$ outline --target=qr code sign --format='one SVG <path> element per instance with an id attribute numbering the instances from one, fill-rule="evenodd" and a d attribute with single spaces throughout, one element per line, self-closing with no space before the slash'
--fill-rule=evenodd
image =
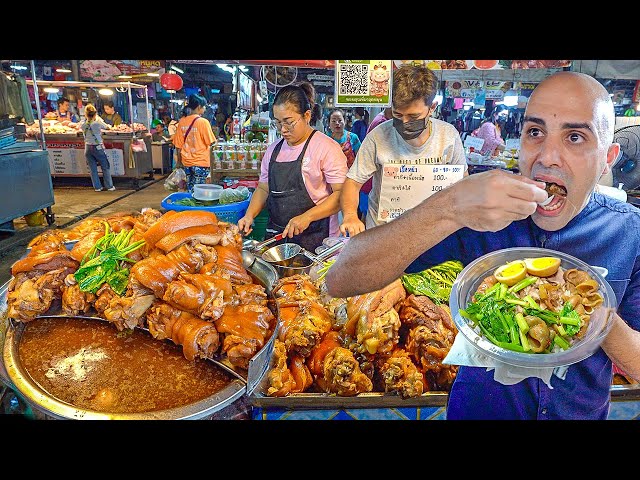
<path id="1" fill-rule="evenodd" d="M 369 82 L 369 64 L 340 64 L 340 72 L 339 95 L 366 95 L 370 92 L 368 90 Z"/>

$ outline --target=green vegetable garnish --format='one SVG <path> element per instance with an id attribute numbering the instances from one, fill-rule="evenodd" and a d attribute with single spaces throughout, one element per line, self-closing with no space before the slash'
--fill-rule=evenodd
<path id="1" fill-rule="evenodd" d="M 83 258 L 78 269 L 74 275 L 81 291 L 95 294 L 104 283 L 108 283 L 113 290 L 119 295 L 123 295 L 127 288 L 129 276 L 129 269 L 127 265 L 135 261 L 126 256 L 145 244 L 144 240 L 139 241 L 129 244 L 134 232 L 133 230 L 122 230 L 117 234 L 110 232 L 108 223 L 105 222 L 105 235 L 96 242 Z"/>

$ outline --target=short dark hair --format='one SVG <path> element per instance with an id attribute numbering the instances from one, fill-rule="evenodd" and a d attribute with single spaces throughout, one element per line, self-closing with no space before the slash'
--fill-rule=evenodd
<path id="1" fill-rule="evenodd" d="M 103 106 L 109 106 L 110 108 L 114 108 L 114 102 L 111 100 L 106 100 L 103 102 Z"/>
<path id="2" fill-rule="evenodd" d="M 423 100 L 426 106 L 431 106 L 435 98 L 438 88 L 438 79 L 434 72 L 427 67 L 420 65 L 405 64 L 393 72 L 393 80 L 392 103 L 394 107 L 401 108 L 406 106 L 417 100 Z"/>
<path id="3" fill-rule="evenodd" d="M 70 102 L 68 98 L 64 97 L 60 97 L 58 100 L 58 104 L 60 104 L 66 102 Z"/>

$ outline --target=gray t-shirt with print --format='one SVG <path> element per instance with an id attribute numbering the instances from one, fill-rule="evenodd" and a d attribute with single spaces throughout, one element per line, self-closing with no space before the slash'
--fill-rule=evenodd
<path id="1" fill-rule="evenodd" d="M 419 159 L 421 163 L 434 164 L 452 164 L 465 165 L 466 171 L 466 159 L 462 142 L 459 134 L 454 126 L 446 122 L 432 118 L 432 132 L 426 142 L 420 147 L 414 147 L 408 144 L 396 131 L 392 121 L 384 122 L 368 133 L 358 151 L 354 162 L 346 176 L 362 184 L 373 176 L 372 188 L 369 194 L 368 210 L 366 221 L 367 229 L 387 222 L 378 219 L 378 211 L 381 188 L 383 167 L 385 163 L 390 162 L 400 164 L 407 162 L 414 162 Z"/>

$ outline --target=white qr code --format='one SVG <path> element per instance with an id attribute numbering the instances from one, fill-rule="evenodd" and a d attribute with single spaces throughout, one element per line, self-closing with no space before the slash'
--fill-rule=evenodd
<path id="1" fill-rule="evenodd" d="M 340 64 L 339 95 L 366 95 L 370 92 L 368 90 L 369 82 L 369 64 Z"/>

